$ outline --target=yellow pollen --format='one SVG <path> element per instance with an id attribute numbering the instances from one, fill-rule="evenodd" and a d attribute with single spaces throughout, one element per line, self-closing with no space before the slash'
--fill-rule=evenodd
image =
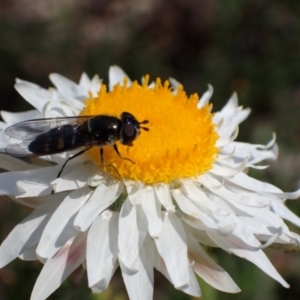
<path id="1" fill-rule="evenodd" d="M 129 158 L 133 163 L 118 156 L 112 146 L 104 146 L 104 161 L 106 171 L 111 172 L 114 176 L 143 182 L 149 184 L 160 182 L 168 183 L 181 178 L 187 178 L 200 175 L 212 168 L 212 164 L 216 159 L 218 151 L 216 144 L 218 137 L 212 120 L 211 105 L 206 105 L 198 110 L 197 105 L 199 98 L 195 93 L 188 98 L 181 85 L 176 91 L 172 91 L 167 80 L 163 85 L 158 78 L 154 85 L 148 86 L 149 76 L 145 76 L 143 84 L 134 83 L 128 87 L 128 80 L 124 79 L 124 84 L 115 86 L 112 91 L 108 92 L 105 85 L 102 85 L 97 97 L 90 96 L 85 101 L 85 106 L 80 115 L 97 115 L 101 114 L 119 117 L 122 112 L 129 112 L 140 122 L 148 120 L 148 124 L 140 126 L 148 127 L 149 131 L 140 130 L 140 134 L 131 146 L 122 145 L 119 140 L 116 144 L 122 157 Z M 94 147 L 87 152 L 95 162 L 101 167 L 99 147 Z"/>

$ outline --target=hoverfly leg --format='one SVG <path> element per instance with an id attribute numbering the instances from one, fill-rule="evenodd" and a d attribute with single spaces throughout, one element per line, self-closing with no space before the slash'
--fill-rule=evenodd
<path id="1" fill-rule="evenodd" d="M 119 177 L 121 177 L 120 173 L 118 171 L 115 166 L 111 165 L 112 164 L 106 165 L 104 163 L 104 152 L 102 147 L 100 147 L 100 159 L 103 167 L 111 167 L 115 170 Z"/>
<path id="2" fill-rule="evenodd" d="M 133 164 L 135 164 L 135 162 L 128 158 L 124 157 L 121 156 L 118 149 L 116 144 L 114 144 L 113 147 L 116 152 L 121 159 L 127 160 L 131 162 Z"/>
<path id="3" fill-rule="evenodd" d="M 67 163 L 74 158 L 80 155 L 89 150 L 92 146 L 89 147 L 80 151 L 74 155 L 70 157 L 66 160 L 62 166 L 62 167 L 58 174 L 56 178 L 59 178 L 61 175 Z M 54 194 L 54 190 L 52 190 L 52 194 Z"/>
<path id="4" fill-rule="evenodd" d="M 74 155 L 70 157 L 66 160 L 57 176 L 58 179 L 62 173 L 63 170 L 68 162 L 74 158 L 75 158 L 80 155 L 89 150 L 92 146 L 89 147 L 80 151 Z"/>
<path id="5" fill-rule="evenodd" d="M 103 166 L 104 164 L 104 155 L 103 154 L 104 152 L 102 147 L 100 147 L 100 159 Z"/>

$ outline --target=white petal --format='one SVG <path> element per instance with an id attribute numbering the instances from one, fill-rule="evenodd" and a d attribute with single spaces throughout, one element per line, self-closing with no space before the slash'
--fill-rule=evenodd
<path id="1" fill-rule="evenodd" d="M 221 177 L 213 176 L 213 175 L 206 172 L 206 173 L 198 177 L 197 179 L 200 184 L 203 185 L 208 188 L 208 187 L 212 189 L 217 189 L 223 186 L 224 182 L 224 179 Z"/>
<path id="2" fill-rule="evenodd" d="M 0 268 L 1 268 L 20 255 L 25 251 L 30 248 L 37 244 L 49 219 L 63 199 L 64 193 L 59 195 L 53 195 L 51 201 L 47 201 L 45 202 L 31 213 L 31 214 L 22 221 L 12 230 L 8 236 L 3 242 L 0 248 Z"/>
<path id="3" fill-rule="evenodd" d="M 277 215 L 282 218 L 291 222 L 300 227 L 300 218 L 294 213 L 287 208 L 283 202 L 279 201 L 272 201 L 272 208 L 276 214 Z"/>
<path id="4" fill-rule="evenodd" d="M 85 155 L 84 154 L 76 157 L 69 161 L 63 171 L 61 177 L 64 178 L 66 174 L 70 173 L 71 171 L 76 169 L 76 164 L 81 163 L 89 165 L 95 164 Z M 42 157 L 45 158 L 43 159 L 49 158 L 50 161 L 62 165 L 66 162 L 66 160 L 79 152 L 78 150 L 70 150 L 70 151 L 54 154 Z"/>
<path id="5" fill-rule="evenodd" d="M 22 83 L 32 86 L 32 87 L 37 89 L 41 87 L 40 86 L 36 84 L 29 81 L 24 80 L 19 78 L 16 78 L 16 83 Z"/>
<path id="6" fill-rule="evenodd" d="M 235 113 L 235 112 L 238 107 L 238 99 L 237 94 L 238 93 L 234 92 L 224 107 L 222 108 L 221 113 L 225 116 L 230 116 Z"/>
<path id="7" fill-rule="evenodd" d="M 218 132 L 221 138 L 227 138 L 231 136 L 237 126 L 243 121 L 247 118 L 250 112 L 250 109 L 243 109 L 242 107 L 238 107 L 238 102 L 236 93 L 235 92 L 221 111 L 216 113 L 213 118 L 214 122 L 219 122 L 222 118 L 224 121 L 217 129 Z"/>
<path id="8" fill-rule="evenodd" d="M 246 189 L 252 190 L 256 192 L 261 192 L 268 193 L 266 192 L 273 193 L 282 193 L 282 191 L 278 188 L 268 183 L 257 180 L 251 177 L 244 173 L 239 173 L 234 176 L 226 179 L 237 185 L 245 188 Z"/>
<path id="9" fill-rule="evenodd" d="M 86 90 L 88 90 L 90 85 L 91 81 L 87 74 L 84 72 L 83 72 L 80 77 L 79 84 L 79 86 Z"/>
<path id="10" fill-rule="evenodd" d="M 185 232 L 181 222 L 174 214 L 170 213 L 163 213 L 163 227 L 160 236 L 154 240 L 158 251 L 160 255 L 163 259 L 165 263 L 172 282 L 176 288 L 179 288 L 189 284 L 189 268 L 190 266 L 187 255 L 187 249 Z"/>
<path id="11" fill-rule="evenodd" d="M 124 180 L 124 184 L 125 183 L 129 201 L 130 201 L 132 205 L 141 204 L 142 200 L 143 202 L 144 190 L 144 185 L 140 185 L 140 184 L 133 181 L 128 180 Z"/>
<path id="12" fill-rule="evenodd" d="M 21 83 L 17 83 L 15 84 L 15 88 L 22 96 L 24 98 L 42 114 L 43 110 L 44 105 L 52 99 L 52 95 L 49 91 L 44 89 L 37 86 L 33 86 L 33 85 L 22 82 Z"/>
<path id="13" fill-rule="evenodd" d="M 43 117 L 41 113 L 36 110 L 31 110 L 27 111 L 18 113 L 14 113 L 5 111 L 1 111 L 1 115 L 4 121 L 9 125 L 15 124 L 19 122 L 32 119 L 36 119 L 41 118 Z"/>
<path id="14" fill-rule="evenodd" d="M 233 203 L 234 205 L 237 209 L 240 215 L 251 216 L 255 216 L 256 220 L 261 220 L 265 222 L 270 224 L 272 227 L 276 228 L 280 228 L 283 224 L 283 220 L 277 215 L 271 211 L 268 207 L 266 208 L 261 208 L 249 207 L 241 205 L 238 203 Z"/>
<path id="15" fill-rule="evenodd" d="M 175 212 L 175 207 L 172 201 L 170 190 L 168 185 L 166 184 L 155 184 L 154 187 L 157 198 L 167 211 L 171 212 Z"/>
<path id="16" fill-rule="evenodd" d="M 17 197 L 24 197 L 39 196 L 51 194 L 52 190 L 50 184 L 56 177 L 62 166 L 55 166 L 53 167 L 49 167 L 41 168 L 34 170 L 27 171 L 21 172 L 10 172 L 10 174 L 15 173 L 20 173 L 21 177 L 15 184 L 15 188 L 14 192 Z"/>
<path id="17" fill-rule="evenodd" d="M 189 258 L 193 260 L 192 266 L 194 271 L 204 280 L 209 284 L 215 288 L 222 291 L 230 293 L 236 293 L 240 291 L 239 287 L 235 283 L 226 271 L 214 262 L 200 245 L 194 237 L 187 231 L 187 238 L 189 253 Z"/>
<path id="18" fill-rule="evenodd" d="M 32 164 L 30 164 L 20 159 L 14 157 L 8 156 L 10 155 L 0 153 L 1 168 L 5 170 L 12 171 L 24 171 L 38 168 L 36 165 Z"/>
<path id="19" fill-rule="evenodd" d="M 100 92 L 101 86 L 101 82 L 102 80 L 97 76 L 99 75 L 95 75 L 92 79 L 90 87 L 87 89 L 90 93 L 91 92 L 94 97 L 97 97 L 99 90 Z"/>
<path id="20" fill-rule="evenodd" d="M 45 259 L 53 257 L 55 254 L 69 239 L 74 237 L 78 232 L 74 227 L 73 223 L 78 211 L 82 206 L 86 202 L 90 196 L 92 192 L 90 188 L 86 187 L 72 192 L 67 196 L 54 213 L 45 228 L 37 248 L 37 253 L 40 257 Z"/>
<path id="21" fill-rule="evenodd" d="M 108 284 L 111 279 L 111 277 L 112 277 L 119 266 L 119 262 L 117 260 L 116 262 L 113 269 L 111 273 L 107 273 L 106 275 L 107 275 L 105 279 L 100 281 L 97 283 L 91 286 L 89 286 L 91 289 L 93 293 L 100 293 L 105 290 L 104 287 L 106 285 L 106 281 L 108 281 Z"/>
<path id="22" fill-rule="evenodd" d="M 16 182 L 17 182 L 28 177 L 35 176 L 39 177 L 42 175 L 40 174 L 45 174 L 52 169 L 52 167 L 50 168 L 40 168 L 36 170 L 21 171 L 17 171 L 0 173 L 0 180 L 1 184 L 0 189 L 0 195 L 14 195 L 15 193 L 15 188 Z M 48 192 L 51 193 L 51 190 Z"/>
<path id="23" fill-rule="evenodd" d="M 232 116 L 228 117 L 223 116 L 224 120 L 224 121 L 221 126 L 217 129 L 219 136 L 223 138 L 227 138 L 231 137 L 234 133 L 239 124 L 247 118 L 251 112 L 250 109 L 241 109 L 241 108 L 236 110 L 234 114 Z M 234 140 L 235 138 L 231 139 Z"/>
<path id="24" fill-rule="evenodd" d="M 45 299 L 55 291 L 61 284 L 76 268 L 82 264 L 85 259 L 86 237 L 86 233 L 80 233 L 74 240 L 70 240 L 57 254 L 54 258 L 49 259 L 45 264 L 36 282 L 31 296 L 31 300 L 38 300 Z"/>
<path id="25" fill-rule="evenodd" d="M 128 81 L 127 86 L 131 86 L 132 83 L 127 75 L 120 67 L 116 66 L 111 66 L 109 69 L 109 90 L 112 91 L 114 86 L 117 84 L 123 85 L 124 78 L 128 77 Z"/>
<path id="26" fill-rule="evenodd" d="M 113 180 L 114 181 L 108 181 L 104 184 L 99 185 L 95 190 L 89 200 L 81 209 L 75 219 L 74 224 L 75 228 L 80 231 L 86 231 L 88 228 L 97 217 L 100 213 L 110 206 L 120 195 L 123 189 L 123 186 L 121 182 Z"/>
<path id="27" fill-rule="evenodd" d="M 217 162 L 213 164 L 213 167 L 209 172 L 218 176 L 226 177 L 232 177 L 237 174 L 241 173 L 246 167 L 248 162 L 248 158 L 247 157 L 239 164 L 236 165 L 238 166 L 230 167 L 232 168 L 224 166 Z"/>
<path id="28" fill-rule="evenodd" d="M 182 194 L 180 190 L 176 189 L 172 190 L 172 194 L 181 211 L 188 215 L 189 215 L 200 220 L 207 228 L 218 229 L 218 227 L 214 220 L 209 216 L 203 212 L 198 208 L 183 194 Z"/>
<path id="29" fill-rule="evenodd" d="M 255 145 L 247 143 L 237 142 L 232 142 L 231 144 L 226 146 L 222 148 L 222 153 L 226 153 L 231 152 L 234 148 L 234 152 L 233 156 L 235 160 L 239 159 L 240 161 L 244 159 L 247 155 L 248 159 L 248 165 L 250 165 L 255 164 L 267 159 L 272 160 L 273 160 L 277 159 L 278 153 L 278 147 L 276 143 L 272 148 L 263 150 L 258 147 L 263 146 L 261 145 Z"/>
<path id="30" fill-rule="evenodd" d="M 89 286 L 94 287 L 93 291 L 99 293 L 107 288 L 113 274 L 118 254 L 118 245 L 117 241 L 118 233 L 118 222 L 119 214 L 108 210 L 102 213 L 93 223 L 88 233 L 87 244 L 87 270 Z M 94 289 L 97 288 L 97 291 Z"/>
<path id="31" fill-rule="evenodd" d="M 264 220 L 256 218 L 256 216 L 253 217 L 241 216 L 239 218 L 238 216 L 239 224 L 242 226 L 246 228 L 252 232 L 256 237 L 259 236 L 261 237 L 259 240 L 266 240 L 273 236 L 277 234 L 282 234 L 282 227 L 275 227 L 268 219 L 264 219 Z M 266 237 L 263 239 L 261 238 Z M 282 238 L 281 235 L 280 238 Z"/>
<path id="32" fill-rule="evenodd" d="M 232 240 L 236 240 L 241 244 L 244 243 L 246 248 L 250 248 L 248 246 L 255 248 L 258 248 L 262 245 L 254 235 L 250 229 L 246 227 L 239 223 L 238 223 L 233 232 L 231 237 L 228 238 Z M 238 241 L 239 238 L 240 241 Z M 242 241 L 242 243 L 239 242 Z"/>
<path id="33" fill-rule="evenodd" d="M 82 110 L 84 105 L 81 101 L 74 98 L 69 98 L 67 99 L 59 95 L 58 94 L 59 99 L 55 100 L 53 100 L 45 105 L 43 109 L 43 114 L 45 118 L 46 118 L 66 117 L 70 116 L 79 115 L 80 111 Z M 61 100 L 62 97 L 65 100 Z"/>
<path id="34" fill-rule="evenodd" d="M 127 268 L 124 264 L 120 263 L 123 278 L 130 299 L 133 300 L 141 300 L 139 299 L 152 300 L 153 298 L 153 287 L 154 283 L 153 268 L 153 264 L 151 258 L 147 254 L 147 253 L 143 246 L 131 268 Z"/>
<path id="35" fill-rule="evenodd" d="M 246 259 L 253 263 L 271 277 L 281 283 L 284 287 L 288 288 L 289 286 L 283 278 L 279 274 L 269 260 L 262 250 L 253 249 L 249 249 L 245 248 L 243 244 L 238 243 L 236 238 L 234 242 L 228 237 L 225 238 L 212 231 L 208 232 L 209 236 L 220 246 L 225 250 L 238 256 Z"/>
<path id="36" fill-rule="evenodd" d="M 211 239 L 207 234 L 207 232 L 202 228 L 204 227 L 202 223 L 198 220 L 185 215 L 184 214 L 181 218 L 181 219 L 183 222 L 184 228 L 186 228 L 186 231 L 190 231 L 197 240 L 199 242 L 204 245 L 206 245 L 210 247 L 218 247 Z"/>
<path id="37" fill-rule="evenodd" d="M 222 115 L 225 120 L 227 119 L 228 124 L 232 123 L 233 122 L 237 125 L 243 121 L 245 119 L 246 119 L 250 112 L 250 110 L 248 109 L 242 109 L 242 107 L 238 107 L 238 101 L 237 94 L 233 93 L 231 97 L 226 104 L 219 113 Z"/>
<path id="38" fill-rule="evenodd" d="M 272 193 L 270 197 L 268 194 L 261 193 L 257 193 L 254 191 L 249 190 L 236 186 L 229 182 L 226 182 L 225 186 L 229 189 L 228 190 L 224 190 L 224 197 L 225 199 L 227 195 L 230 197 L 229 195 L 231 195 L 235 197 L 235 201 L 238 202 L 243 205 L 255 207 L 265 207 L 270 206 L 271 202 L 272 202 L 272 198 L 278 200 L 278 198 L 273 196 L 275 195 L 273 194 Z M 236 197 L 233 195 L 239 195 Z"/>
<path id="39" fill-rule="evenodd" d="M 148 186 L 143 189 L 143 198 L 141 202 L 142 207 L 147 219 L 148 223 L 148 228 L 150 236 L 154 238 L 158 237 L 160 233 L 162 227 L 161 212 L 161 205 L 157 200 L 154 193 L 154 189 L 152 187 Z"/>
<path id="40" fill-rule="evenodd" d="M 175 79 L 171 77 L 169 79 L 170 85 L 171 83 L 173 93 L 175 93 L 176 95 L 178 87 L 183 85 L 178 81 Z"/>
<path id="41" fill-rule="evenodd" d="M 276 193 L 271 194 L 273 195 L 267 194 L 267 196 L 272 196 L 270 197 L 277 199 L 275 200 L 282 199 L 280 200 L 293 199 L 298 199 L 300 196 L 300 187 L 299 189 L 293 192 Z"/>
<path id="42" fill-rule="evenodd" d="M 126 199 L 121 209 L 119 223 L 118 248 L 119 246 L 119 259 L 127 268 L 131 268 L 135 260 L 139 253 L 140 249 L 147 234 L 147 221 L 144 213 L 141 208 L 137 205 L 132 205 L 128 199 Z"/>
<path id="43" fill-rule="evenodd" d="M 216 231 L 225 236 L 231 233 L 235 228 L 238 223 L 238 219 L 235 213 L 227 203 L 222 198 L 212 194 L 207 193 L 209 198 L 218 208 L 214 211 L 210 213 L 208 212 L 211 217 L 216 220 L 219 228 L 218 230 Z"/>
<path id="44" fill-rule="evenodd" d="M 185 285 L 181 287 L 179 287 L 179 290 L 181 290 L 185 293 L 191 295 L 195 297 L 199 297 L 201 296 L 201 292 L 198 281 L 192 268 L 189 265 L 188 272 L 189 270 L 188 284 Z"/>
<path id="45" fill-rule="evenodd" d="M 226 200 L 231 202 L 232 203 L 236 203 L 236 202 L 248 207 L 266 207 L 270 205 L 271 201 L 272 200 L 268 198 L 258 194 L 254 192 L 250 192 L 246 190 L 239 188 L 230 187 L 228 184 L 226 189 L 226 183 L 224 186 L 213 188 L 209 186 L 205 186 L 214 194 L 217 195 Z M 233 190 L 231 190 L 227 189 L 229 188 Z"/>
<path id="46" fill-rule="evenodd" d="M 273 226 L 277 228 L 281 226 L 283 222 L 281 218 L 275 214 L 269 209 L 271 201 L 271 199 L 269 198 L 254 194 L 252 199 L 251 196 L 251 192 L 248 196 L 247 191 L 243 190 L 239 192 L 232 192 L 228 190 L 224 186 L 216 189 L 207 188 L 213 192 L 209 197 L 214 201 L 218 200 L 218 196 L 225 201 L 236 214 L 240 216 L 255 216 L 256 219 L 267 220 Z"/>
<path id="47" fill-rule="evenodd" d="M 7 196 L 15 202 L 22 205 L 22 206 L 26 206 L 28 208 L 32 208 L 34 209 L 41 205 L 43 203 L 47 201 L 53 201 L 51 200 L 55 198 L 54 196 L 56 195 L 52 194 L 47 195 L 34 197 L 21 198 L 17 198 L 13 196 Z M 67 195 L 67 193 L 62 193 L 59 195 Z"/>
<path id="48" fill-rule="evenodd" d="M 107 180 L 111 180 L 110 175 L 107 173 L 101 172 L 101 170 L 97 170 L 99 171 L 93 175 L 92 176 L 88 178 L 87 182 L 89 186 L 94 187 L 95 187 L 101 184 L 105 184 Z"/>
<path id="49" fill-rule="evenodd" d="M 208 90 L 203 94 L 199 100 L 197 107 L 199 109 L 206 105 L 209 101 L 213 94 L 213 89 L 212 85 L 208 84 Z"/>
<path id="50" fill-rule="evenodd" d="M 153 260 L 153 264 L 155 268 L 156 269 L 161 273 L 172 283 L 172 280 L 169 274 L 165 263 L 163 259 L 158 252 L 158 251 L 152 238 L 151 241 L 148 236 L 145 240 L 145 246 L 147 253 L 150 258 L 151 256 Z"/>
<path id="51" fill-rule="evenodd" d="M 20 259 L 27 261 L 33 261 L 38 260 L 38 258 L 36 254 L 36 245 L 32 247 L 24 252 L 20 255 L 19 256 Z"/>
<path id="52" fill-rule="evenodd" d="M 5 122 L 1 121 L 0 122 L 0 130 L 1 132 L 7 128 L 7 124 Z M 1 115 L 1 110 L 0 113 Z"/>
<path id="53" fill-rule="evenodd" d="M 6 123 L 3 129 L 1 128 L 0 129 L 0 151 L 4 154 L 6 152 L 6 148 L 9 143 L 9 138 L 5 133 L 4 131 L 7 126 Z M 0 121 L 0 127 L 1 127 L 2 121 L 1 123 Z"/>
<path id="54" fill-rule="evenodd" d="M 181 188 L 181 192 L 188 198 L 198 207 L 204 212 L 210 215 L 212 211 L 213 212 L 217 210 L 218 208 L 215 204 L 210 201 L 206 195 L 201 189 L 197 187 L 193 181 L 185 179 L 186 180 L 181 180 L 181 184 L 182 184 Z"/>
<path id="55" fill-rule="evenodd" d="M 53 73 L 49 76 L 51 81 L 55 86 L 61 94 L 65 95 L 66 97 L 83 98 L 88 96 L 86 92 L 83 88 L 67 78 L 61 75 L 56 73 Z"/>
<path id="56" fill-rule="evenodd" d="M 217 130 L 218 134 L 219 134 L 219 138 L 216 143 L 216 147 L 220 148 L 221 149 L 228 144 L 232 142 L 237 138 L 239 130 L 239 127 L 237 126 L 233 128 L 232 131 L 231 131 L 226 134 L 227 135 L 219 133 L 220 129 Z"/>
<path id="57" fill-rule="evenodd" d="M 172 283 L 172 279 L 169 273 L 165 263 L 163 259 L 158 252 L 154 242 L 148 235 L 145 240 L 143 248 L 146 252 L 147 257 L 151 258 L 152 262 L 152 263 L 156 269 L 160 272 Z M 199 297 L 201 294 L 198 282 L 193 272 L 191 267 L 189 265 L 188 270 L 189 274 L 188 278 L 186 278 L 188 282 L 186 285 L 179 287 L 176 288 L 183 291 L 186 293 L 196 297 Z"/>
<path id="58" fill-rule="evenodd" d="M 64 169 L 61 177 L 56 179 L 51 182 L 51 185 L 55 193 L 61 192 L 62 191 L 73 190 L 87 186 L 87 182 L 91 175 L 95 174 L 98 168 L 93 162 L 87 161 L 89 162 L 84 162 L 72 164 L 67 165 Z M 60 168 L 61 170 L 61 165 Z"/>

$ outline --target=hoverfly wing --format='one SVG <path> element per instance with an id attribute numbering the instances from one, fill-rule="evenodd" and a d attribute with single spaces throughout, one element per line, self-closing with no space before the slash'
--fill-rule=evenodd
<path id="1" fill-rule="evenodd" d="M 75 125 L 83 122 L 90 118 L 86 116 L 79 116 L 75 117 L 70 117 L 52 118 L 36 119 L 24 121 L 13 125 L 5 129 L 5 133 L 9 136 L 22 141 L 27 140 L 33 139 L 37 136 L 41 134 L 45 133 L 54 128 L 59 128 L 64 125 L 70 124 L 71 125 Z"/>
<path id="2" fill-rule="evenodd" d="M 29 151 L 28 147 L 28 143 L 20 143 L 16 144 L 8 144 L 5 149 L 6 153 L 14 157 L 32 157 L 41 156 Z"/>
<path id="3" fill-rule="evenodd" d="M 15 157 L 32 157 L 58 153 L 86 146 L 78 133 L 80 125 L 89 119 L 89 116 L 77 116 L 75 117 L 52 118 L 44 119 L 38 119 L 25 121 L 11 126 L 6 129 L 5 132 L 8 136 L 12 137 L 20 141 L 20 143 L 10 144 L 5 149 L 8 154 Z"/>

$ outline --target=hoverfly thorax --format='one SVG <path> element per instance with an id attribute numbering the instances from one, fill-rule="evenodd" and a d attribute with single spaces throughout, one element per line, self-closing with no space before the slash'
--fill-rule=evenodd
<path id="1" fill-rule="evenodd" d="M 104 115 L 99 115 L 91 118 L 88 122 L 88 130 L 91 135 L 96 139 L 97 139 L 100 144 L 105 144 L 103 145 L 111 144 L 120 139 L 120 132 L 122 127 L 122 123 L 121 120 L 116 117 Z"/>

